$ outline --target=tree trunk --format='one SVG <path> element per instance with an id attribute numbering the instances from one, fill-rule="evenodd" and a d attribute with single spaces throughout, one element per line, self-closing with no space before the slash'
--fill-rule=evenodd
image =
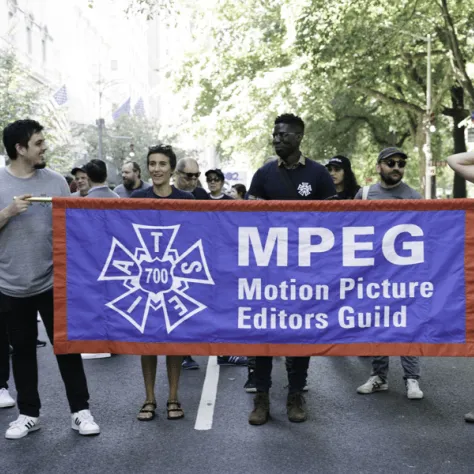
<path id="1" fill-rule="evenodd" d="M 465 119 L 464 98 L 464 89 L 459 86 L 453 86 L 451 89 L 451 95 L 453 111 L 453 130 L 452 130 L 454 146 L 454 153 L 462 153 L 467 151 L 465 140 L 465 127 L 458 128 L 458 124 Z M 453 188 L 453 198 L 464 198 L 467 196 L 466 185 L 466 181 L 455 172 Z"/>

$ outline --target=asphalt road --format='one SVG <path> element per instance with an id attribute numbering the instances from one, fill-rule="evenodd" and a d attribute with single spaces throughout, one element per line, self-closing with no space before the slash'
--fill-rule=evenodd
<path id="1" fill-rule="evenodd" d="M 202 369 L 182 373 L 180 397 L 187 416 L 181 421 L 167 421 L 165 408 L 167 394 L 164 358 L 160 356 L 157 386 L 159 415 L 152 422 L 139 422 L 135 416 L 144 399 L 139 358 L 132 356 L 115 356 L 110 359 L 85 361 L 91 396 L 91 409 L 102 429 L 100 437 L 84 438 L 72 430 L 65 395 L 50 345 L 39 350 L 40 390 L 42 401 L 42 429 L 21 440 L 11 441 L 0 437 L 0 473 L 101 474 L 141 473 L 206 474 L 260 473 L 264 474 L 295 473 L 474 473 L 474 426 L 463 422 L 463 414 L 474 408 L 474 360 L 457 358 L 424 358 L 421 386 L 425 393 L 425 400 L 411 401 L 406 399 L 399 360 L 391 359 L 390 391 L 369 395 L 358 395 L 355 390 L 369 376 L 370 359 L 354 357 L 312 358 L 307 399 L 310 418 L 305 424 L 291 424 L 286 417 L 286 377 L 283 358 L 277 358 L 274 367 L 274 386 L 271 393 L 271 421 L 262 427 L 249 426 L 247 419 L 252 406 L 252 396 L 242 391 L 247 369 L 231 367 L 220 368 L 219 380 L 212 429 L 198 432 L 195 426 L 206 371 L 207 357 L 197 357 Z M 0 430 L 4 431 L 17 414 L 16 409 L 2 409 L 0 413 Z"/>

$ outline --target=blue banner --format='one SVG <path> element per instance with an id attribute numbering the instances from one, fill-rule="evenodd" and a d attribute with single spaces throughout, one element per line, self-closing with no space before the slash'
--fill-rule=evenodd
<path id="1" fill-rule="evenodd" d="M 69 341 L 99 341 L 188 343 L 303 344 L 398 343 L 464 343 L 466 339 L 464 253 L 465 219 L 463 210 L 437 211 L 265 212 L 66 209 L 67 290 L 67 336 Z"/>

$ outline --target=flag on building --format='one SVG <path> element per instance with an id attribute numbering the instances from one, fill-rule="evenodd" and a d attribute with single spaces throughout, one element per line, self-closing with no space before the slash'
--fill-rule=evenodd
<path id="1" fill-rule="evenodd" d="M 63 85 L 60 89 L 59 88 L 53 96 L 53 97 L 58 106 L 62 106 L 63 105 L 68 101 L 68 96 L 66 86 L 67 85 Z"/>
<path id="2" fill-rule="evenodd" d="M 134 114 L 137 116 L 141 117 L 145 117 L 145 111 L 144 102 L 142 97 L 140 97 L 138 101 L 136 103 L 134 107 Z"/>
<path id="3" fill-rule="evenodd" d="M 130 116 L 131 108 L 131 98 L 128 98 L 112 115 L 114 121 L 115 121 L 120 117 L 125 114 Z"/>

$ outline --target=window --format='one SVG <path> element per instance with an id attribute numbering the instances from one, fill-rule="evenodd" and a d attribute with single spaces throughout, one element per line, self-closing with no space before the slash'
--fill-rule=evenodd
<path id="1" fill-rule="evenodd" d="M 42 46 L 42 58 L 43 64 L 47 63 L 47 62 L 48 56 L 47 58 L 48 43 L 49 35 L 47 27 L 44 27 L 43 31 Z"/>
<path id="2" fill-rule="evenodd" d="M 33 43 L 32 32 L 33 34 L 34 17 L 30 14 L 27 18 L 27 25 L 26 29 L 27 37 L 27 51 L 30 56 L 32 55 L 33 51 Z"/>

